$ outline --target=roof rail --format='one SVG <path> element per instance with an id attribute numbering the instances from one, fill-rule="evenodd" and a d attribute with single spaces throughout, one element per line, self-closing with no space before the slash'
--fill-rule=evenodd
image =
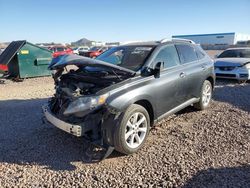
<path id="1" fill-rule="evenodd" d="M 195 42 L 191 40 L 187 39 L 178 38 L 174 38 L 170 39 L 166 38 L 167 39 L 163 39 L 159 42 L 161 43 L 170 42 L 176 41 L 174 42 L 189 42 L 187 43 L 195 44 Z"/>
<path id="2" fill-rule="evenodd" d="M 121 42 L 120 45 L 125 45 L 129 44 L 143 42 L 141 41 L 124 41 L 126 42 Z"/>

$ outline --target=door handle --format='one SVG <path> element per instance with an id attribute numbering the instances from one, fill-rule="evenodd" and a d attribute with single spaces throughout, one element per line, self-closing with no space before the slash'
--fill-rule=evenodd
<path id="1" fill-rule="evenodd" d="M 181 72 L 179 76 L 182 78 L 183 78 L 187 75 L 183 72 Z"/>

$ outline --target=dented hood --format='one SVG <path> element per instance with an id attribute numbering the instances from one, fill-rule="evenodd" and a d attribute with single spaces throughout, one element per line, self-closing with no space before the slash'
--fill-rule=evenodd
<path id="1" fill-rule="evenodd" d="M 85 66 L 92 67 L 100 67 L 108 69 L 115 70 L 122 72 L 129 73 L 127 74 L 134 75 L 135 73 L 136 72 L 125 68 L 98 60 L 85 57 L 77 55 L 64 55 L 53 59 L 51 63 L 48 68 L 51 70 L 61 69 L 68 65 L 74 65 L 78 67 L 87 67 Z"/>

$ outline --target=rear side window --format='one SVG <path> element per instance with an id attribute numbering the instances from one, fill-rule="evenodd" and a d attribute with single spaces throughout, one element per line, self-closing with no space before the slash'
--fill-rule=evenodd
<path id="1" fill-rule="evenodd" d="M 180 58 L 182 64 L 188 63 L 193 61 L 197 61 L 198 59 L 195 48 L 190 45 L 184 44 L 177 44 L 176 47 L 178 51 Z"/>
<path id="2" fill-rule="evenodd" d="M 205 53 L 200 46 L 197 45 L 195 46 L 196 52 L 198 59 L 203 59 L 205 57 Z"/>
<path id="3" fill-rule="evenodd" d="M 174 45 L 169 45 L 164 47 L 159 51 L 159 52 L 156 57 L 154 62 L 164 62 L 164 68 L 169 68 L 175 66 L 179 64 L 179 59 L 178 54 Z"/>

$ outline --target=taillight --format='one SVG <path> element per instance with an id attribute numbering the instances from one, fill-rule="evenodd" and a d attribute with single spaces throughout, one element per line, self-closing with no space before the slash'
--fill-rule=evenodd
<path id="1" fill-rule="evenodd" d="M 8 69 L 7 65 L 4 65 L 0 64 L 0 70 L 4 71 L 8 71 Z"/>

